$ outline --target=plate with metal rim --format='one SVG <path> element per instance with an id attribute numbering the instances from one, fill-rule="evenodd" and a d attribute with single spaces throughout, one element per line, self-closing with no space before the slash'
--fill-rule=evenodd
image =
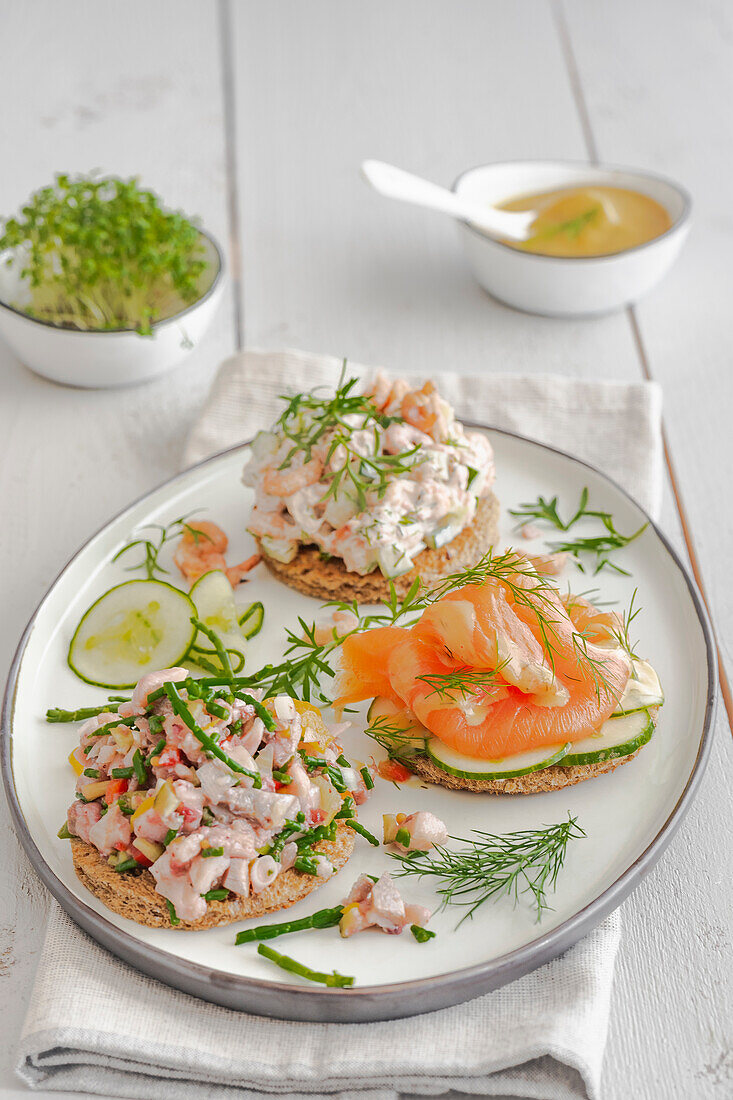
<path id="1" fill-rule="evenodd" d="M 593 506 L 611 512 L 620 531 L 630 532 L 647 522 L 646 531 L 618 555 L 629 576 L 606 570 L 591 578 L 570 564 L 563 577 L 577 591 L 597 588 L 597 597 L 624 609 L 636 587 L 643 610 L 635 624 L 641 653 L 653 661 L 667 694 L 655 735 L 633 761 L 611 773 L 560 791 L 530 796 L 492 796 L 449 791 L 413 779 L 398 788 L 382 781 L 359 815 L 368 828 L 379 833 L 382 813 L 430 808 L 447 822 L 451 836 L 468 837 L 475 828 L 498 833 L 543 826 L 575 815 L 587 836 L 571 843 L 554 893 L 540 923 L 526 896 L 487 902 L 459 926 L 463 911 L 452 906 L 435 912 L 430 925 L 438 935 L 426 944 L 371 932 L 343 941 L 336 930 L 295 934 L 282 941 L 282 949 L 310 966 L 355 975 L 353 989 L 332 989 L 281 979 L 283 973 L 257 955 L 255 945 L 234 947 L 234 934 L 243 923 L 199 932 L 149 929 L 109 911 L 80 884 L 74 873 L 68 844 L 56 838 L 74 787 L 66 758 L 77 741 L 75 728 L 46 724 L 43 717 L 50 705 L 72 708 L 99 702 L 101 692 L 77 680 L 66 664 L 66 648 L 82 612 L 107 588 L 131 575 L 111 559 L 133 532 L 147 522 L 165 523 L 194 510 L 222 525 L 231 538 L 231 561 L 242 559 L 253 547 L 245 526 L 251 495 L 239 481 L 247 444 L 221 453 L 178 475 L 125 509 L 82 546 L 49 589 L 24 632 L 11 668 L 3 707 L 2 760 L 4 782 L 18 834 L 37 874 L 71 917 L 96 940 L 130 964 L 176 988 L 227 1007 L 295 1020 L 364 1021 L 408 1016 L 458 1003 L 512 981 L 568 949 L 620 903 L 658 860 L 692 801 L 709 755 L 716 682 L 715 651 L 706 612 L 694 584 L 669 542 L 641 508 L 605 474 L 558 450 L 503 430 L 471 425 L 487 432 L 496 452 L 503 547 L 519 539 L 507 510 L 524 501 L 557 494 L 568 509 L 587 485 Z M 250 644 L 248 668 L 256 668 L 282 653 L 285 627 L 318 614 L 319 603 L 283 586 L 261 565 L 236 594 L 242 605 L 259 598 L 267 607 L 264 630 Z M 358 841 L 349 865 L 316 892 L 287 912 L 294 917 L 339 903 L 359 872 L 378 874 L 392 865 L 384 850 L 374 850 Z M 346 752 L 364 760 L 376 750 L 364 734 L 363 707 L 344 736 Z M 400 880 L 404 897 L 436 909 L 438 900 L 428 881 Z M 522 549 L 540 553 L 543 541 L 522 542 Z"/>

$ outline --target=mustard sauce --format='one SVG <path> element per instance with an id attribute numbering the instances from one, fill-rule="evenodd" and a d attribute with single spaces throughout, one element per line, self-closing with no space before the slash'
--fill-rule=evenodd
<path id="1" fill-rule="evenodd" d="M 583 257 L 613 254 L 638 246 L 659 236 L 671 227 L 672 221 L 666 209 L 649 196 L 633 190 L 604 186 L 584 186 L 523 195 L 500 204 L 496 208 L 512 212 L 538 210 L 538 215 L 532 224 L 530 238 L 523 242 L 504 240 L 511 247 L 548 256 Z"/>

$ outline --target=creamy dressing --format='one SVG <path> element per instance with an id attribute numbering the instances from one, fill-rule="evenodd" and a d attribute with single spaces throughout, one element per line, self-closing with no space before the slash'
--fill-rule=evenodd
<path id="1" fill-rule="evenodd" d="M 386 576 L 398 576 L 412 568 L 416 555 L 427 547 L 438 548 L 455 538 L 474 518 L 478 501 L 489 493 L 494 480 L 493 449 L 481 433 L 467 431 L 455 417 L 454 412 L 429 383 L 417 390 L 402 380 L 391 381 L 379 371 L 369 395 L 372 412 L 345 416 L 339 426 L 323 433 L 307 454 L 298 451 L 280 421 L 271 431 L 258 434 L 243 474 L 243 483 L 255 489 L 255 503 L 248 527 L 270 556 L 285 562 L 292 560 L 301 545 L 316 545 L 324 556 L 340 558 L 348 570 L 364 575 L 378 568 Z M 299 416 L 296 429 L 301 433 L 313 425 L 313 415 L 307 408 Z M 366 488 L 361 494 L 348 470 L 352 469 Z M 345 446 L 337 442 L 337 430 L 349 438 Z M 383 477 L 369 464 L 375 461 Z"/>

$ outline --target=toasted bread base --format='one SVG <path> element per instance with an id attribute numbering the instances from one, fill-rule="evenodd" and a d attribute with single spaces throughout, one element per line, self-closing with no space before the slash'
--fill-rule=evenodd
<path id="1" fill-rule="evenodd" d="M 520 794 L 537 794 L 561 789 L 612 771 L 633 759 L 642 749 L 638 749 L 629 755 L 597 763 L 564 767 L 559 764 L 522 776 L 500 780 L 478 780 L 454 776 L 445 772 L 427 757 L 416 756 L 404 763 L 416 774 L 430 782 L 454 790 L 464 790 L 473 792 L 511 795 Z"/>
<path id="2" fill-rule="evenodd" d="M 390 581 L 378 570 L 363 576 L 348 571 L 340 558 L 323 559 L 317 547 L 303 545 L 290 563 L 282 563 L 268 557 L 260 542 L 256 540 L 266 565 L 279 580 L 304 594 L 326 601 L 332 600 L 355 601 L 359 603 L 378 603 L 390 598 Z M 445 546 L 437 550 L 425 549 L 415 559 L 414 569 L 392 581 L 398 594 L 405 594 L 417 576 L 429 586 L 439 583 L 446 575 L 471 566 L 487 552 L 498 540 L 499 501 L 492 493 L 479 501 L 473 522 Z"/>
<path id="3" fill-rule="evenodd" d="M 172 925 L 165 899 L 155 888 L 155 879 L 147 869 L 136 875 L 118 874 L 94 846 L 75 837 L 71 843 L 75 871 L 81 883 L 107 907 L 116 913 L 149 927 L 188 930 L 201 930 L 263 915 L 287 908 L 304 898 L 323 883 L 322 879 L 290 869 L 279 874 L 275 881 L 258 895 L 245 898 L 233 895 L 231 899 L 208 901 L 206 914 L 196 922 L 181 921 L 176 925 Z M 337 872 L 345 865 L 353 851 L 355 832 L 342 822 L 338 822 L 336 840 L 316 843 L 315 850 L 328 857 Z"/>

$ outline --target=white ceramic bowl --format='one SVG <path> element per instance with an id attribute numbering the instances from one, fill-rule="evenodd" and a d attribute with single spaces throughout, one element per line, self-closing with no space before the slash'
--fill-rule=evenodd
<path id="1" fill-rule="evenodd" d="M 174 316 L 154 323 L 152 335 L 142 336 L 133 330 L 79 331 L 32 318 L 10 303 L 23 301 L 24 289 L 16 268 L 5 263 L 7 254 L 0 256 L 0 332 L 20 360 L 35 372 L 58 383 L 88 388 L 104 388 L 136 384 L 153 378 L 181 364 L 199 343 L 210 323 L 224 291 L 224 259 L 220 248 L 212 237 L 201 231 L 209 266 L 203 276 L 201 297 Z"/>
<path id="2" fill-rule="evenodd" d="M 453 188 L 457 193 L 492 205 L 524 194 L 587 184 L 613 186 L 640 191 L 659 202 L 668 212 L 673 223 L 665 233 L 650 241 L 617 254 L 577 258 L 546 256 L 518 250 L 493 239 L 466 222 L 459 223 L 465 251 L 476 279 L 493 297 L 519 310 L 550 316 L 580 316 L 610 312 L 636 301 L 664 276 L 676 258 L 689 230 L 691 205 L 690 195 L 674 182 L 649 172 L 608 166 L 597 167 L 569 162 L 520 161 L 490 164 L 468 170 L 458 178 Z"/>

